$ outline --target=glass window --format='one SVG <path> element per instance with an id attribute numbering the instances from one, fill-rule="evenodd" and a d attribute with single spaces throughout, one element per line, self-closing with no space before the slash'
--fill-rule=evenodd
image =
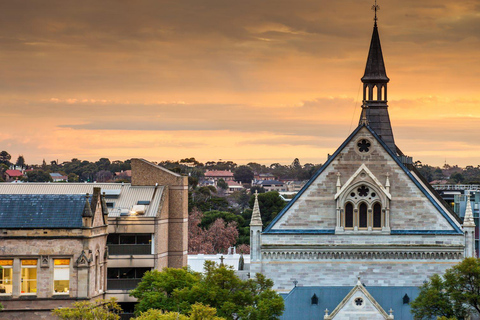
<path id="1" fill-rule="evenodd" d="M 70 266 L 70 259 L 54 259 L 54 293 L 61 294 L 69 294 L 69 288 Z"/>
<path id="2" fill-rule="evenodd" d="M 353 228 L 353 206 L 351 203 L 347 203 L 346 207 L 345 208 L 345 228 Z"/>
<path id="3" fill-rule="evenodd" d="M 107 237 L 107 244 L 119 244 L 119 234 L 109 234 Z"/>
<path id="4" fill-rule="evenodd" d="M 0 260 L 0 265 L 2 269 L 0 271 L 0 294 L 7 295 L 11 295 L 12 293 L 12 272 L 13 260 Z"/>
<path id="5" fill-rule="evenodd" d="M 119 277 L 119 269 L 117 268 L 107 268 L 107 278 L 110 279 L 118 279 Z"/>
<path id="6" fill-rule="evenodd" d="M 37 259 L 30 259 L 28 260 L 21 260 L 21 294 L 37 294 Z"/>
<path id="7" fill-rule="evenodd" d="M 120 271 L 120 278 L 123 279 L 131 279 L 135 278 L 135 269 L 133 268 L 121 268 Z"/>
<path id="8" fill-rule="evenodd" d="M 367 205 L 364 203 L 362 203 L 359 208 L 359 228 L 367 228 Z"/>
<path id="9" fill-rule="evenodd" d="M 151 239 L 151 235 L 149 234 L 147 235 L 137 235 L 137 244 L 150 244 Z"/>
<path id="10" fill-rule="evenodd" d="M 381 205 L 378 203 L 376 203 L 373 208 L 373 227 L 376 228 L 381 228 Z"/>
<path id="11" fill-rule="evenodd" d="M 144 278 L 143 277 L 146 272 L 151 270 L 151 268 L 136 268 L 136 276 L 134 276 L 138 279 Z"/>
<path id="12" fill-rule="evenodd" d="M 125 234 L 120 236 L 120 244 L 135 244 L 135 235 L 129 235 Z"/>

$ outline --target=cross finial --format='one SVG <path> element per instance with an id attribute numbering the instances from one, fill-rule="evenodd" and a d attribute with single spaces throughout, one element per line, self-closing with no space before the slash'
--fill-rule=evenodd
<path id="1" fill-rule="evenodd" d="M 375 24 L 376 27 L 377 23 L 377 12 L 380 8 L 377 4 L 377 0 L 375 0 L 375 4 L 372 6 L 372 10 L 374 10 L 375 14 L 374 18 Z"/>
<path id="2" fill-rule="evenodd" d="M 221 267 L 222 266 L 224 265 L 224 259 L 225 259 L 223 255 L 220 257 L 221 264 L 220 262 Z"/>

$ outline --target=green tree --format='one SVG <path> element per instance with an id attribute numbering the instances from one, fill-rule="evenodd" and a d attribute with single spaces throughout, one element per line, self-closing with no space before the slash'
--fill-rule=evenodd
<path id="1" fill-rule="evenodd" d="M 222 189 L 225 190 L 229 189 L 228 188 L 228 184 L 224 181 L 226 180 L 220 179 L 219 179 L 217 183 L 217 186 Z"/>
<path id="2" fill-rule="evenodd" d="M 31 171 L 27 172 L 27 175 L 26 180 L 29 182 L 49 182 L 53 181 L 53 180 L 49 173 L 46 172 L 41 170 L 33 170 L 35 171 Z"/>
<path id="3" fill-rule="evenodd" d="M 142 312 L 139 317 L 134 318 L 134 320 L 225 320 L 225 318 L 217 317 L 216 314 L 217 313 L 216 309 L 208 306 L 205 306 L 199 303 L 195 303 L 197 304 L 192 305 L 192 311 L 189 316 L 186 316 L 177 312 L 168 312 L 164 313 L 162 310 L 154 309 L 150 309 L 145 312 Z"/>
<path id="4" fill-rule="evenodd" d="M 419 296 L 411 303 L 411 309 L 416 319 L 429 319 L 433 317 L 437 317 L 456 318 L 460 319 L 465 317 L 469 312 L 480 316 L 480 260 L 475 258 L 466 258 L 460 263 L 451 268 L 447 269 L 443 277 L 437 275 L 433 275 L 430 280 L 421 287 Z"/>
<path id="5" fill-rule="evenodd" d="M 19 155 L 16 162 L 16 166 L 18 166 L 22 168 L 25 166 L 25 160 L 23 156 L 24 155 Z"/>
<path id="6" fill-rule="evenodd" d="M 254 173 L 252 169 L 248 166 L 244 165 L 240 165 L 234 172 L 234 178 L 236 181 L 240 181 L 243 183 L 251 183 L 254 177 Z"/>
<path id="7" fill-rule="evenodd" d="M 173 270 L 166 267 L 163 272 L 153 271 L 147 272 L 138 287 L 131 291 L 130 295 L 139 299 L 136 308 L 136 314 L 153 308 L 168 311 L 178 311 L 182 314 L 192 314 L 194 303 L 199 303 L 216 308 L 219 316 L 229 320 L 238 317 L 245 320 L 264 319 L 278 319 L 283 312 L 284 305 L 283 300 L 272 288 L 273 282 L 258 273 L 254 279 L 242 280 L 236 276 L 233 268 L 216 264 L 210 261 L 205 261 L 205 274 L 200 274 L 187 269 L 176 269 L 176 277 L 168 276 Z"/>
<path id="8" fill-rule="evenodd" d="M 112 298 L 108 300 L 99 299 L 94 302 L 90 302 L 86 301 L 78 302 L 73 303 L 73 307 L 67 308 L 58 308 L 52 311 L 52 314 L 56 316 L 60 319 L 67 320 L 95 320 L 99 319 L 106 320 L 116 320 L 120 319 L 119 313 L 123 310 L 120 307 L 116 302 L 116 298 Z"/>
<path id="9" fill-rule="evenodd" d="M 0 154 L 0 163 L 2 163 L 8 166 L 10 166 L 11 155 L 6 151 L 1 151 Z"/>

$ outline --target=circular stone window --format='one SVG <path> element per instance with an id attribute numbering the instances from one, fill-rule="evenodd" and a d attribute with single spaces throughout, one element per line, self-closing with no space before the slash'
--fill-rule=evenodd
<path id="1" fill-rule="evenodd" d="M 358 297 L 356 298 L 355 298 L 353 302 L 354 302 L 354 305 L 358 308 L 360 308 L 364 306 L 364 302 L 363 298 L 359 297 Z"/>
<path id="2" fill-rule="evenodd" d="M 367 153 L 370 151 L 372 144 L 366 139 L 360 139 L 359 141 L 358 139 L 357 145 L 358 151 L 361 153 Z"/>

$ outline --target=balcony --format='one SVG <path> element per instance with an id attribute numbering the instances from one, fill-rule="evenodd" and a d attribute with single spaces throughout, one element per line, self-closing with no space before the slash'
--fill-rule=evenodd
<path id="1" fill-rule="evenodd" d="M 151 254 L 151 244 L 108 244 L 108 251 L 109 255 L 140 255 Z"/>
<path id="2" fill-rule="evenodd" d="M 136 288 L 137 286 L 141 281 L 141 279 L 107 279 L 107 290 L 131 290 Z"/>

